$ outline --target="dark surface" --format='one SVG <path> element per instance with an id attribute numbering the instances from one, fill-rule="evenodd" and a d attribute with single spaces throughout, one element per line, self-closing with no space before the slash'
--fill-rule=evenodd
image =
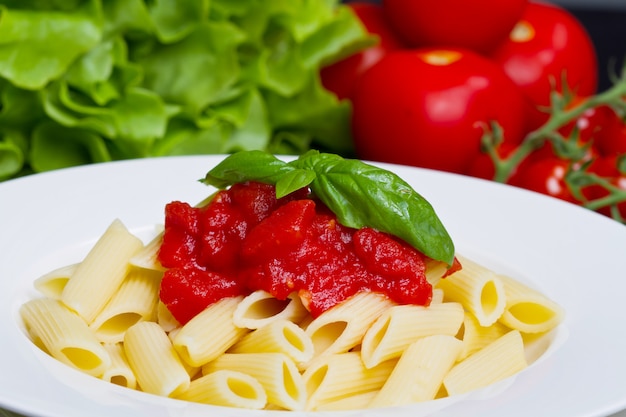
<path id="1" fill-rule="evenodd" d="M 611 85 L 610 78 L 610 73 L 617 73 L 621 68 L 626 58 L 626 10 L 611 10 L 569 9 L 570 12 L 576 16 L 586 28 L 596 48 L 599 65 L 599 90 L 602 91 Z"/>

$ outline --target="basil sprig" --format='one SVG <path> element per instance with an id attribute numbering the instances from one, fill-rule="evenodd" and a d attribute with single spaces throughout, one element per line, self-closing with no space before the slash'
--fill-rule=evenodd
<path id="1" fill-rule="evenodd" d="M 278 198 L 308 185 L 314 194 L 334 212 L 341 224 L 352 228 L 371 227 L 399 237 L 430 258 L 452 264 L 455 253 L 454 244 L 430 203 L 419 194 L 407 183 L 394 173 L 354 159 L 346 159 L 334 154 L 309 151 L 293 161 L 285 162 L 268 153 L 261 151 L 242 151 L 230 155 L 208 172 L 202 182 L 220 188 L 241 182 L 254 181 L 275 184 Z"/>

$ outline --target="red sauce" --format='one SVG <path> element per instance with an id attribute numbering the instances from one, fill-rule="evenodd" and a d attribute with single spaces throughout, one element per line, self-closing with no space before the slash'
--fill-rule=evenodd
<path id="1" fill-rule="evenodd" d="M 429 305 L 432 295 L 432 288 L 425 276 L 425 257 L 406 243 L 372 228 L 352 229 L 339 224 L 334 214 L 304 189 L 277 200 L 274 186 L 252 182 L 235 185 L 224 191 L 220 191 L 208 205 L 202 208 L 195 208 L 186 203 L 177 201 L 167 204 L 165 211 L 165 229 L 159 255 L 160 262 L 166 269 L 161 285 L 160 298 L 178 321 L 184 324 L 209 305 L 225 297 L 247 294 L 255 290 L 262 289 L 283 300 L 295 291 L 299 294 L 314 317 L 360 291 L 381 292 L 397 303 Z"/>

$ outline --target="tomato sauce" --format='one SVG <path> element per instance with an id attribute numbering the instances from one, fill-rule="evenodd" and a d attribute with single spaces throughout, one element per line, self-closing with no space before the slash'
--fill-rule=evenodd
<path id="1" fill-rule="evenodd" d="M 233 185 L 229 190 L 219 191 L 207 206 L 196 209 L 185 202 L 173 201 L 165 207 L 165 227 L 162 244 L 158 256 L 160 262 L 166 268 L 160 288 L 160 297 L 176 319 L 184 324 L 209 305 L 225 297 L 244 295 L 261 288 L 279 299 L 286 299 L 292 292 L 297 292 L 314 318 L 357 292 L 370 291 L 384 294 L 397 303 L 429 305 L 432 295 L 432 288 L 425 275 L 425 256 L 405 243 L 390 235 L 370 228 L 354 229 L 341 225 L 334 214 L 304 188 L 280 199 L 275 198 L 275 186 L 253 182 Z"/>

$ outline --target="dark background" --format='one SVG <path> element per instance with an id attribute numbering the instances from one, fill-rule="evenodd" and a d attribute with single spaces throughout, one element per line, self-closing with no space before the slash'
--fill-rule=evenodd
<path id="1" fill-rule="evenodd" d="M 611 9 L 607 8 L 603 9 L 585 8 L 567 8 L 570 12 L 576 16 L 586 28 L 595 45 L 599 63 L 599 90 L 603 91 L 611 85 L 609 74 L 619 72 L 626 58 L 626 8 L 622 9 Z"/>

